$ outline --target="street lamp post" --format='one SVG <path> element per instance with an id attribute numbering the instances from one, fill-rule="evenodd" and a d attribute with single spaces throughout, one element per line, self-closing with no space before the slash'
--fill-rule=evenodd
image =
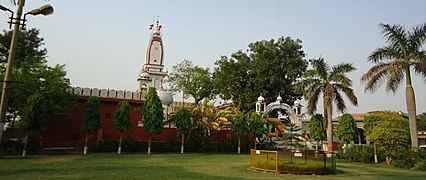
<path id="1" fill-rule="evenodd" d="M 15 56 L 16 49 L 19 30 L 20 26 L 25 27 L 25 18 L 27 14 L 34 15 L 40 15 L 38 14 L 47 15 L 52 14 L 54 10 L 51 5 L 45 5 L 31 11 L 30 11 L 24 15 L 24 19 L 21 19 L 22 14 L 24 5 L 26 0 L 18 0 L 18 7 L 15 19 L 13 16 L 13 11 L 5 7 L 0 5 L 0 10 L 5 11 L 11 12 L 12 14 L 10 18 L 10 25 L 14 24 L 14 29 L 13 29 L 11 42 L 9 50 L 8 59 L 3 83 L 1 100 L 0 105 L 0 144 L 4 129 L 9 96 L 10 86 L 13 70 L 13 63 Z"/>

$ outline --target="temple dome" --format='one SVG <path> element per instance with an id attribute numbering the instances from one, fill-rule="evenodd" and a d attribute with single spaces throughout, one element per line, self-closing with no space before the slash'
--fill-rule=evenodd
<path id="1" fill-rule="evenodd" d="M 294 101 L 294 106 L 301 106 L 301 100 L 298 99 Z"/>
<path id="2" fill-rule="evenodd" d="M 145 71 L 140 74 L 140 78 L 145 79 L 149 79 L 150 75 L 148 72 Z"/>
<path id="3" fill-rule="evenodd" d="M 158 88 L 157 93 L 163 105 L 169 105 L 173 103 L 173 95 L 170 93 L 166 91 L 159 89 Z"/>
<path id="4" fill-rule="evenodd" d="M 260 95 L 257 100 L 259 101 L 257 102 L 264 102 L 265 100 L 263 96 L 261 95 Z"/>
<path id="5" fill-rule="evenodd" d="M 281 103 L 282 102 L 282 98 L 279 94 L 278 96 L 277 99 L 278 100 L 276 101 Z"/>

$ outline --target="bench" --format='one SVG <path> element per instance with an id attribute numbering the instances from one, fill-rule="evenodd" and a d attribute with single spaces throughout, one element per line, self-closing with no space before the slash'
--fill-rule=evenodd
<path id="1" fill-rule="evenodd" d="M 70 154 L 71 151 L 74 150 L 74 147 L 49 147 L 47 148 L 43 148 L 43 152 L 46 153 L 50 154 L 50 153 L 54 152 L 54 153 L 56 152 L 57 153 L 66 151 L 65 152 L 68 154 Z"/>

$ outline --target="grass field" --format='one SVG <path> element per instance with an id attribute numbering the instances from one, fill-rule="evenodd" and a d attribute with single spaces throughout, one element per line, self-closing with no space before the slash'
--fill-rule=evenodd
<path id="1" fill-rule="evenodd" d="M 373 164 L 340 162 L 337 163 L 337 169 L 339 172 L 335 175 L 326 175 L 322 176 L 314 175 L 295 175 L 258 172 L 249 169 L 250 159 L 249 155 L 211 154 L 154 154 L 150 155 L 140 154 L 119 155 L 113 154 L 92 154 L 88 155 L 69 155 L 31 156 L 27 158 L 9 157 L 0 158 L 0 179 L 8 180 L 13 179 L 124 179 L 233 179 L 356 179 L 360 180 L 367 179 L 426 179 L 426 172 L 397 169 L 381 164 Z"/>

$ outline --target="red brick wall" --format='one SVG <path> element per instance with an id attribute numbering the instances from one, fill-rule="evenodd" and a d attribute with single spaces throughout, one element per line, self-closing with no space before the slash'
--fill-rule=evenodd
<path id="1" fill-rule="evenodd" d="M 84 144 L 84 140 L 86 133 L 83 128 L 85 105 L 88 97 L 80 97 L 74 110 L 68 114 L 64 115 L 59 115 L 50 117 L 47 122 L 47 129 L 41 133 L 43 147 L 65 147 L 63 146 L 82 147 Z M 123 101 L 125 99 L 100 98 L 101 105 L 99 109 L 101 120 L 101 129 L 97 132 L 90 134 L 89 139 L 91 143 L 104 139 L 118 140 L 121 133 L 113 128 L 113 124 L 115 117 L 115 112 L 118 102 Z M 137 100 L 126 100 L 130 102 L 131 107 L 130 116 L 132 129 L 124 133 L 124 136 L 129 136 L 133 137 L 139 141 L 148 141 L 149 137 L 142 127 L 136 126 L 142 117 L 140 113 L 140 109 L 143 105 L 143 101 Z M 170 141 L 178 141 L 177 132 L 175 128 L 164 128 L 162 133 L 153 136 L 153 140 L 165 142 Z M 216 141 L 221 142 L 227 139 L 229 131 L 220 131 L 217 136 Z"/>

